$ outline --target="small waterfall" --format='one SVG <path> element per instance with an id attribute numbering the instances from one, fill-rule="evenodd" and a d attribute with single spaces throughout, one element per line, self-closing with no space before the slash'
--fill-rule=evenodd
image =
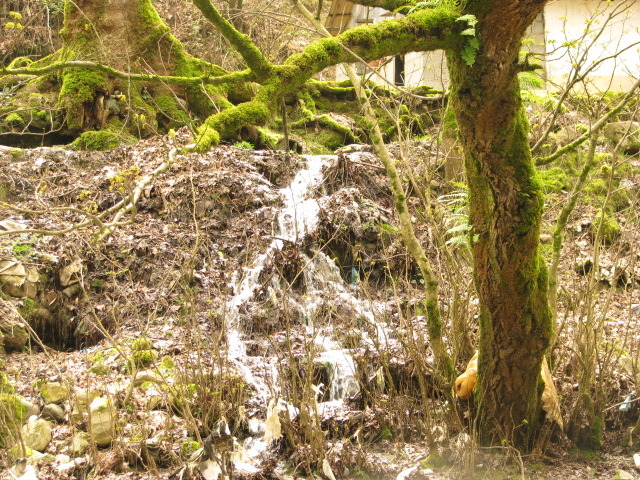
<path id="1" fill-rule="evenodd" d="M 227 303 L 227 335 L 228 357 L 236 366 L 247 382 L 255 388 L 261 404 L 268 406 L 268 423 L 253 417 L 249 422 L 253 422 L 252 437 L 247 438 L 238 458 L 233 460 L 239 464 L 252 463 L 265 451 L 271 438 L 278 433 L 277 409 L 284 408 L 293 417 L 295 408 L 280 398 L 276 387 L 278 362 L 277 358 L 248 357 L 240 329 L 240 307 L 247 302 L 251 302 L 258 287 L 261 274 L 280 250 L 289 242 L 295 243 L 317 229 L 320 206 L 315 196 L 323 180 L 323 168 L 336 160 L 335 156 L 306 156 L 307 167 L 298 172 L 289 186 L 278 191 L 285 201 L 274 225 L 273 240 L 251 265 L 234 274 L 234 294 Z M 310 256 L 301 255 L 304 262 L 303 274 L 306 290 L 305 295 L 298 306 L 307 321 L 307 329 L 321 351 L 316 360 L 328 363 L 328 402 L 324 402 L 322 410 L 341 405 L 344 399 L 358 393 L 359 387 L 356 377 L 356 365 L 350 351 L 343 348 L 334 340 L 332 331 L 314 327 L 314 320 L 319 309 L 331 302 L 338 302 L 348 306 L 359 318 L 375 326 L 376 343 L 383 337 L 374 319 L 373 304 L 356 298 L 357 286 L 344 283 L 339 267 L 324 253 L 319 251 Z M 275 274 L 266 288 L 275 301 L 283 291 L 279 278 Z"/>
<path id="2" fill-rule="evenodd" d="M 234 288 L 235 294 L 227 303 L 227 313 L 229 318 L 227 335 L 228 355 L 240 369 L 248 382 L 254 385 L 266 403 L 269 396 L 269 389 L 264 383 L 257 380 L 245 363 L 237 360 L 246 358 L 246 348 L 242 340 L 239 328 L 239 309 L 242 304 L 252 299 L 254 291 L 259 284 L 259 276 L 275 253 L 283 248 L 286 241 L 294 242 L 316 228 L 318 220 L 319 204 L 312 195 L 314 191 L 323 181 L 322 168 L 336 158 L 327 154 L 319 156 L 304 156 L 308 168 L 300 169 L 289 186 L 279 190 L 280 195 L 284 198 L 284 205 L 279 213 L 277 221 L 277 231 L 273 232 L 274 239 L 264 252 L 256 258 L 251 267 L 235 274 Z M 275 367 L 271 373 L 275 375 Z"/>
<path id="3" fill-rule="evenodd" d="M 328 397 L 327 402 L 335 402 L 340 403 L 345 399 L 358 393 L 359 387 L 356 377 L 356 366 L 353 357 L 349 351 L 344 349 L 332 350 L 321 353 L 318 357 L 319 361 L 330 364 L 329 373 Z"/>

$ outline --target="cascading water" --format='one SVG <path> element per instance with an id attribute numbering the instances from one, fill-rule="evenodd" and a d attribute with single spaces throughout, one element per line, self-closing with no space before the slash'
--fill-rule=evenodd
<path id="1" fill-rule="evenodd" d="M 307 166 L 298 172 L 289 186 L 279 191 L 285 202 L 277 217 L 273 234 L 274 239 L 262 254 L 257 257 L 251 266 L 235 273 L 233 297 L 227 302 L 228 329 L 227 333 L 228 357 L 237 367 L 248 383 L 254 387 L 262 405 L 269 405 L 266 424 L 252 428 L 254 435 L 261 431 L 265 432 L 264 438 L 246 439 L 241 463 L 250 462 L 266 449 L 268 441 L 273 435 L 278 408 L 293 409 L 281 400 L 275 387 L 277 378 L 277 359 L 259 358 L 260 366 L 255 365 L 256 358 L 248 357 L 240 330 L 240 307 L 253 299 L 256 290 L 260 287 L 260 275 L 287 242 L 297 242 L 318 228 L 320 205 L 314 195 L 323 182 L 323 169 L 338 157 L 330 155 L 319 156 L 304 156 Z M 309 257 L 301 255 L 304 262 L 303 271 L 306 290 L 303 304 L 298 306 L 305 318 L 308 331 L 322 351 L 316 360 L 328 364 L 328 404 L 335 405 L 358 392 L 355 363 L 349 351 L 341 347 L 330 335 L 314 328 L 315 313 L 328 296 L 350 305 L 359 317 L 375 324 L 372 306 L 354 297 L 355 287 L 347 285 L 341 276 L 339 267 L 323 252 L 319 251 Z M 283 291 L 278 277 L 274 275 L 266 289 L 275 294 Z M 254 375 L 254 368 L 261 368 L 262 376 Z"/>

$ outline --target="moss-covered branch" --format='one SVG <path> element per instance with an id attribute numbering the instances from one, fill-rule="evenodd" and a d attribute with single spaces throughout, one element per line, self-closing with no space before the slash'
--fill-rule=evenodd
<path id="1" fill-rule="evenodd" d="M 238 31 L 230 22 L 225 19 L 215 7 L 210 0 L 193 0 L 193 2 L 202 13 L 241 55 L 250 69 L 256 74 L 259 79 L 267 79 L 271 74 L 272 65 L 252 41 L 250 37 Z"/>
<path id="2" fill-rule="evenodd" d="M 206 150 L 231 134 L 244 125 L 265 123 L 279 98 L 297 91 L 315 74 L 330 66 L 355 60 L 354 54 L 368 62 L 382 57 L 407 53 L 413 51 L 426 51 L 442 49 L 459 49 L 464 41 L 457 32 L 460 24 L 455 25 L 459 14 L 451 8 L 443 7 L 436 9 L 419 11 L 404 18 L 387 20 L 379 24 L 362 26 L 351 29 L 333 38 L 322 38 L 309 45 L 301 52 L 290 57 L 284 64 L 273 66 L 271 77 L 262 86 L 253 100 L 211 116 L 205 122 L 198 131 L 197 150 L 202 151 Z"/>
<path id="3" fill-rule="evenodd" d="M 389 11 L 394 11 L 400 8 L 405 7 L 411 6 L 416 4 L 416 0 L 351 0 L 351 3 L 369 7 L 377 7 L 382 8 Z"/>
<path id="4" fill-rule="evenodd" d="M 18 68 L 0 67 L 0 76 L 10 75 L 39 76 L 69 68 L 73 68 L 93 70 L 124 80 L 162 83 L 185 86 L 190 86 L 203 84 L 216 85 L 230 84 L 241 82 L 256 81 L 255 75 L 250 70 L 228 73 L 220 67 L 212 65 L 211 70 L 194 77 L 180 76 L 168 76 L 149 74 L 136 74 L 123 72 L 103 64 L 89 61 L 63 61 L 40 67 L 28 67 Z"/>

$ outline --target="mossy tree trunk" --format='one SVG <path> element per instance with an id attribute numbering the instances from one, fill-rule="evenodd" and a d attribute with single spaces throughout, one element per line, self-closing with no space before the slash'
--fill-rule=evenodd
<path id="1" fill-rule="evenodd" d="M 476 396 L 480 431 L 485 441 L 506 440 L 521 448 L 532 449 L 542 421 L 541 398 L 543 384 L 540 373 L 542 360 L 548 347 L 552 332 L 551 316 L 547 301 L 547 271 L 539 253 L 539 235 L 543 196 L 529 146 L 529 127 L 522 104 L 517 76 L 519 51 L 524 31 L 544 6 L 544 0 L 469 0 L 463 13 L 475 15 L 480 46 L 472 66 L 468 66 L 457 52 L 450 52 L 447 57 L 451 76 L 453 105 L 465 154 L 465 166 L 470 192 L 470 219 L 473 229 L 474 278 L 481 305 L 478 377 Z"/>
<path id="2" fill-rule="evenodd" d="M 46 73 L 24 90 L 29 93 L 35 91 L 54 95 L 55 116 L 50 129 L 72 137 L 89 130 L 108 130 L 120 134 L 132 134 L 139 137 L 153 134 L 168 128 L 189 123 L 188 111 L 207 116 L 220 107 L 225 108 L 229 106 L 224 89 L 187 80 L 205 76 L 214 77 L 227 74 L 223 69 L 189 56 L 159 16 L 150 0 L 66 0 L 64 11 L 64 26 L 61 31 L 62 47 L 55 53 L 36 62 L 27 65 L 31 70 Z M 32 103 L 18 95 L 15 101 L 17 107 Z M 151 76 L 170 76 L 178 81 L 161 81 Z M 83 67 L 82 62 L 94 64 Z M 95 64 L 105 68 L 95 69 Z"/>

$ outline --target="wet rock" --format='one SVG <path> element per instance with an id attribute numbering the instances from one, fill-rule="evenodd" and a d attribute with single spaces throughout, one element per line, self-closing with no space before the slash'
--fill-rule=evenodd
<path id="1" fill-rule="evenodd" d="M 77 432 L 73 437 L 70 444 L 69 449 L 69 454 L 74 457 L 80 457 L 84 455 L 88 451 L 91 437 L 88 433 L 84 432 Z"/>
<path id="2" fill-rule="evenodd" d="M 65 414 L 64 410 L 61 406 L 57 404 L 52 403 L 46 405 L 43 409 L 41 414 L 43 418 L 55 421 L 58 423 L 63 423 L 65 419 Z"/>
<path id="3" fill-rule="evenodd" d="M 92 439 L 98 447 L 105 447 L 111 444 L 115 437 L 116 431 L 117 412 L 110 399 L 103 397 L 97 397 L 91 402 L 89 416 L 90 432 Z"/>
<path id="4" fill-rule="evenodd" d="M 41 452 L 45 450 L 52 438 L 52 427 L 49 421 L 33 416 L 29 418 L 26 425 L 22 429 L 22 438 L 25 444 L 34 450 Z"/>
<path id="5" fill-rule="evenodd" d="M 47 382 L 42 384 L 39 388 L 40 393 L 43 399 L 46 404 L 60 404 L 69 399 L 69 391 L 66 385 L 59 382 Z"/>

